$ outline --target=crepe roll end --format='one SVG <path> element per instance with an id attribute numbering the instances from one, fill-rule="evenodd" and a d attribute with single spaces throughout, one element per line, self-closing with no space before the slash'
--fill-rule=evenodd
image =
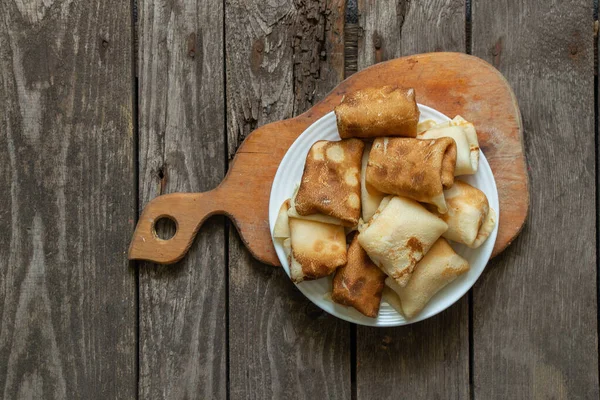
<path id="1" fill-rule="evenodd" d="M 469 146 L 471 170 L 466 172 L 465 174 L 474 174 L 477 172 L 479 163 L 479 156 L 480 150 L 479 146 L 477 133 L 473 123 L 466 120 L 461 116 L 457 115 L 451 122 L 452 126 L 457 126 L 461 128 L 464 134 Z"/>
<path id="2" fill-rule="evenodd" d="M 296 259 L 292 254 L 290 254 L 289 259 L 290 270 L 290 274 L 291 280 L 295 283 L 299 283 L 303 281 L 304 281 L 305 277 L 302 266 Z"/>
<path id="3" fill-rule="evenodd" d="M 286 199 L 282 204 L 280 208 L 274 228 L 273 233 L 274 238 L 280 239 L 281 238 L 290 238 L 289 222 L 288 215 L 288 211 L 290 207 L 290 199 Z"/>
<path id="4" fill-rule="evenodd" d="M 448 212 L 448 208 L 447 203 L 444 197 L 444 194 L 443 194 L 435 196 L 432 200 L 432 204 L 437 208 L 437 212 L 441 214 L 445 214 Z"/>
<path id="5" fill-rule="evenodd" d="M 429 119 L 422 122 L 419 122 L 417 128 L 418 135 L 421 133 L 426 131 L 432 128 L 438 124 L 434 121 L 435 120 Z"/>
<path id="6" fill-rule="evenodd" d="M 478 168 L 479 160 L 479 146 L 476 132 L 472 123 L 466 121 L 461 117 L 457 116 L 453 120 L 429 126 L 423 131 L 418 133 L 418 139 L 431 139 L 445 137 L 454 139 L 456 146 L 456 165 L 454 174 L 455 176 L 475 174 Z"/>
<path id="7" fill-rule="evenodd" d="M 482 225 L 480 229 L 474 242 L 468 247 L 473 248 L 477 248 L 486 241 L 489 236 L 493 230 L 496 224 L 497 216 L 495 210 L 490 207 L 485 220 Z"/>
<path id="8" fill-rule="evenodd" d="M 451 138 L 441 138 L 437 140 L 442 140 L 441 145 L 445 147 L 442 163 L 441 178 L 442 185 L 444 189 L 450 188 L 453 185 L 454 181 L 455 170 L 456 166 L 457 154 L 456 142 Z"/>
<path id="9" fill-rule="evenodd" d="M 288 261 L 290 272 L 290 277 L 293 282 L 298 283 L 304 281 L 304 274 L 302 270 L 302 267 L 292 255 L 291 244 L 291 239 L 289 238 L 283 241 L 283 246 L 284 252 Z"/>
<path id="10" fill-rule="evenodd" d="M 384 288 L 382 296 L 382 300 L 388 303 L 394 310 L 403 315 L 400 298 L 394 290 L 390 288 L 387 284 L 389 278 L 386 278 L 386 284 Z"/>
<path id="11" fill-rule="evenodd" d="M 477 172 L 479 163 L 479 147 L 477 146 L 471 146 L 470 149 L 470 156 L 471 170 L 471 174 L 475 174 Z"/>

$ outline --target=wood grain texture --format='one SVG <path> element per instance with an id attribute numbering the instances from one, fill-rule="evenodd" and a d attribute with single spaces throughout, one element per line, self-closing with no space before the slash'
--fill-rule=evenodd
<path id="1" fill-rule="evenodd" d="M 437 316 L 422 323 L 405 327 L 386 329 L 375 329 L 357 326 L 357 399 L 395 399 L 400 392 L 405 398 L 418 399 L 444 398 L 449 399 L 464 399 L 469 397 L 469 365 L 468 300 L 465 296 L 449 309 Z M 409 1 L 378 1 L 358 0 L 361 30 L 358 43 L 358 70 L 376 63 L 401 56 L 432 51 L 465 51 L 465 0 L 441 0 L 421 2 Z M 430 105 L 422 95 L 419 79 L 415 79 L 415 85 L 419 103 Z"/>
<path id="2" fill-rule="evenodd" d="M 434 0 L 428 1 L 392 0 L 377 1 L 365 0 L 358 0 L 359 21 L 361 29 L 358 41 L 358 71 L 373 64 L 402 56 L 420 53 L 439 51 L 465 51 L 465 0 Z"/>
<path id="3" fill-rule="evenodd" d="M 440 314 L 417 324 L 395 328 L 374 328 L 361 326 L 357 326 L 357 368 L 356 375 L 358 400 L 375 399 L 469 399 L 469 348 L 468 325 L 468 300 L 464 298 Z"/>
<path id="4" fill-rule="evenodd" d="M 595 184 L 593 40 L 592 3 L 587 1 L 538 2 L 486 1 L 474 0 L 473 5 L 473 52 L 487 60 L 504 73 L 516 92 L 522 112 L 531 185 L 531 212 L 524 230 L 514 244 L 490 264 L 474 288 L 473 336 L 474 340 L 474 398 L 479 399 L 598 398 L 598 380 L 596 279 Z"/>
<path id="5" fill-rule="evenodd" d="M 135 176 L 132 113 L 131 23 L 129 2 L 105 0 L 93 3 L 81 1 L 0 2 L 0 162 L 3 167 L 0 197 L 0 219 L 5 223 L 0 238 L 0 398 L 134 398 L 136 391 L 136 303 L 134 274 L 125 257 L 135 218 Z"/>
<path id="6" fill-rule="evenodd" d="M 346 78 L 357 72 L 358 52 L 358 35 L 360 31 L 360 25 L 357 23 L 353 23 L 347 22 L 345 25 L 345 31 L 344 29 L 345 37 L 345 61 L 344 59 L 345 67 L 344 75 Z"/>
<path id="7" fill-rule="evenodd" d="M 283 399 L 350 398 L 350 372 L 349 325 L 326 314 L 315 306 L 298 291 L 282 270 L 263 265 L 254 260 L 232 228 L 229 251 L 230 398 Z M 342 79 L 343 67 L 343 1 L 293 1 L 271 2 L 228 0 L 226 5 L 227 111 L 229 152 L 233 154 L 243 139 L 258 126 L 292 116 L 310 106 L 321 94 L 329 91 Z M 235 195 L 246 204 L 248 212 L 256 208 L 257 200 L 270 191 L 269 173 L 256 169 L 253 173 L 261 183 L 258 192 L 246 190 L 255 184 L 247 181 L 247 176 L 236 173 L 235 165 L 256 159 L 256 152 L 265 152 L 264 146 L 256 147 L 249 138 L 238 153 L 229 175 L 234 185 L 244 188 Z M 275 134 L 269 142 L 269 148 L 281 148 L 278 138 Z"/>
<path id="8" fill-rule="evenodd" d="M 217 185 L 224 175 L 225 161 L 224 128 L 223 1 L 203 1 L 141 0 L 139 4 L 139 126 L 140 208 L 157 195 L 170 192 L 208 190 Z M 164 267 L 147 264 L 139 265 L 140 321 L 140 369 L 139 392 L 141 398 L 225 398 L 227 389 L 226 362 L 226 273 L 224 220 L 220 218 L 210 220 L 204 225 L 186 259 L 175 265 Z"/>

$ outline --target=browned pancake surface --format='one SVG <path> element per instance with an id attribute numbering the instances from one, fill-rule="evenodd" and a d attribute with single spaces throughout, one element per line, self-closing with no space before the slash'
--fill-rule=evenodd
<path id="1" fill-rule="evenodd" d="M 338 269 L 333 280 L 333 286 L 332 299 L 337 303 L 353 307 L 363 314 L 369 317 L 375 318 L 378 314 L 386 276 L 371 260 L 358 242 L 358 235 L 355 235 L 348 249 L 348 260 L 346 265 Z"/>
<path id="2" fill-rule="evenodd" d="M 324 141 L 316 142 L 311 148 L 307 157 L 301 183 L 295 201 L 296 210 L 300 215 L 323 214 L 339 218 L 345 225 L 350 226 L 356 225 L 360 217 L 360 174 L 361 160 L 364 144 L 360 139 L 347 139 L 338 142 Z"/>
<path id="3" fill-rule="evenodd" d="M 418 120 L 420 115 L 415 98 L 414 90 L 392 86 L 384 86 L 376 88 L 366 88 L 345 95 L 342 101 L 335 109 L 336 119 L 339 133 L 341 138 L 349 138 L 353 137 L 368 138 L 387 136 L 393 136 L 416 137 Z"/>
<path id="4" fill-rule="evenodd" d="M 375 140 L 369 157 L 366 172 L 366 182 L 368 191 L 397 195 L 423 202 L 436 204 L 433 199 L 443 194 L 443 189 L 452 186 L 454 179 L 454 170 L 456 159 L 456 146 L 453 139 L 444 137 L 439 139 L 423 140 L 408 138 L 379 138 Z"/>

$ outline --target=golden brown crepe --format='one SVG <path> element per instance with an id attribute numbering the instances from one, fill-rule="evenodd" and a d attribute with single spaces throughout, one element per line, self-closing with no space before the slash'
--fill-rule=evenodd
<path id="1" fill-rule="evenodd" d="M 346 94 L 339 105 L 334 109 L 336 116 L 338 131 L 341 138 L 349 138 L 353 137 L 366 138 L 390 136 L 416 137 L 420 113 L 416 102 L 414 88 L 407 89 L 394 86 L 385 86 L 376 88 L 367 88 Z"/>
<path id="2" fill-rule="evenodd" d="M 427 252 L 434 243 L 447 229 L 447 224 L 415 201 L 400 197 L 386 197 L 381 203 L 380 207 L 367 225 L 363 226 L 357 239 L 369 256 L 384 272 L 402 286 L 406 285 L 416 264 Z"/>
<path id="3" fill-rule="evenodd" d="M 478 189 L 460 180 L 456 180 L 454 186 L 444 192 L 445 198 L 448 205 L 448 209 L 447 213 L 437 215 L 448 224 L 448 229 L 442 236 L 446 238 L 466 245 L 472 248 L 479 247 L 487 238 L 495 226 L 496 218 L 496 214 L 494 210 L 489 207 L 488 199 L 484 193 Z M 433 212 L 436 213 L 432 206 L 428 208 Z"/>
<path id="4" fill-rule="evenodd" d="M 365 179 L 366 175 L 366 169 L 371 148 L 371 144 L 367 143 L 364 150 L 362 159 L 361 170 L 361 195 L 362 217 L 362 221 L 368 222 L 376 211 L 381 201 L 385 196 L 380 194 L 373 194 L 368 191 L 366 187 L 366 183 Z"/>
<path id="5" fill-rule="evenodd" d="M 453 120 L 440 124 L 435 125 L 431 127 L 424 132 L 420 132 L 417 137 L 420 139 L 433 139 L 443 137 L 450 137 L 455 140 L 457 152 L 456 161 L 455 176 L 473 174 L 477 172 L 479 160 L 479 146 L 476 132 L 472 123 L 468 122 L 458 115 Z"/>
<path id="6" fill-rule="evenodd" d="M 456 159 L 456 146 L 454 140 L 450 138 L 441 138 L 429 140 L 424 140 L 405 138 L 378 138 L 374 142 L 370 153 L 366 171 L 366 185 L 368 191 L 373 194 L 382 193 L 407 197 L 418 201 L 435 205 L 440 213 L 444 213 L 447 209 L 443 194 L 443 190 L 452 186 L 454 179 L 454 171 Z"/>
<path id="7" fill-rule="evenodd" d="M 326 141 L 318 141 L 311 148 L 308 154 L 300 186 L 295 199 L 295 209 L 299 215 L 304 216 L 315 214 L 322 214 L 338 218 L 347 226 L 356 226 L 360 217 L 360 169 L 364 143 L 357 139 L 348 139 L 336 142 Z"/>
<path id="8" fill-rule="evenodd" d="M 382 293 L 386 276 L 372 261 L 359 244 L 358 239 L 358 235 L 355 235 L 348 249 L 347 258 L 347 264 L 337 270 L 333 282 L 332 300 L 340 304 L 353 307 L 366 316 L 374 318 L 378 315 Z"/>
<path id="9" fill-rule="evenodd" d="M 340 266 L 344 265 L 347 260 L 346 238 L 343 226 L 301 219 L 289 218 L 290 236 L 290 273 L 292 281 L 297 282 L 321 278 L 330 275 Z"/>
<path id="10" fill-rule="evenodd" d="M 400 286 L 394 280 L 387 278 L 385 282 L 399 297 L 403 315 L 408 318 L 412 318 L 419 313 L 436 293 L 462 274 L 468 271 L 470 267 L 467 261 L 454 252 L 454 251 L 445 239 L 440 238 L 423 258 L 416 266 L 411 278 L 404 287 Z M 395 309 L 398 303 L 392 299 L 391 301 L 387 298 L 388 294 L 386 291 L 386 299 Z"/>
<path id="11" fill-rule="evenodd" d="M 290 207 L 290 199 L 286 199 L 282 204 L 280 208 L 273 232 L 273 237 L 277 239 L 286 238 L 290 238 L 289 222 L 288 215 L 288 211 Z"/>

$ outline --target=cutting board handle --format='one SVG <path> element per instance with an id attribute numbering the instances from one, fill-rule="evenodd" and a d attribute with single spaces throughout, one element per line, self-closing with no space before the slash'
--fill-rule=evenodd
<path id="1" fill-rule="evenodd" d="M 200 226 L 211 215 L 224 213 L 221 202 L 220 190 L 216 189 L 202 193 L 177 193 L 162 195 L 154 199 L 146 205 L 138 221 L 129 250 L 129 259 L 145 260 L 163 264 L 169 264 L 177 262 L 186 254 L 192 243 Z M 176 232 L 172 238 L 165 240 L 158 237 L 155 227 L 158 220 L 167 217 L 175 222 Z"/>

